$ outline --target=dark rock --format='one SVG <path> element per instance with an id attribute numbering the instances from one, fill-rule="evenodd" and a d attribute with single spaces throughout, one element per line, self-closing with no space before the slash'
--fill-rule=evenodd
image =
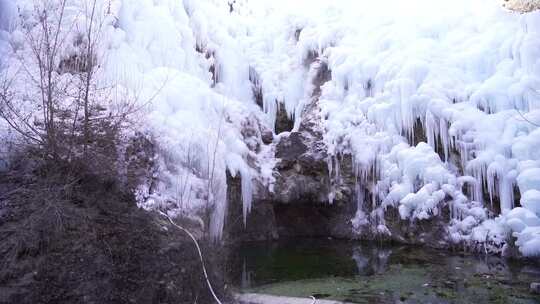
<path id="1" fill-rule="evenodd" d="M 153 188 L 155 165 L 154 161 L 155 157 L 155 147 L 151 139 L 144 134 L 138 132 L 131 140 L 127 146 L 124 155 L 126 183 L 126 187 L 132 191 L 138 186 L 142 184 L 147 184 L 151 190 Z"/>
<path id="2" fill-rule="evenodd" d="M 263 199 L 257 200 L 253 205 L 253 207 L 244 224 L 243 205 L 241 195 L 241 181 L 239 177 L 234 177 L 227 175 L 228 189 L 228 196 L 229 206 L 225 224 L 225 242 L 230 243 L 250 241 L 275 240 L 279 237 L 275 220 L 276 220 L 272 203 Z M 258 196 L 262 198 L 262 194 Z"/>
<path id="3" fill-rule="evenodd" d="M 275 187 L 275 191 L 273 198 L 276 203 L 283 203 L 287 204 L 291 203 L 311 203 L 315 204 L 320 203 L 328 203 L 328 195 L 329 191 L 328 187 L 329 181 L 327 177 L 321 175 L 320 177 L 303 175 L 301 173 L 302 168 L 298 166 L 298 170 L 283 172 L 280 177 L 276 182 Z"/>
<path id="4" fill-rule="evenodd" d="M 291 118 L 285 109 L 284 105 L 279 105 L 278 108 L 276 117 L 275 128 L 275 134 L 279 134 L 283 132 L 291 132 L 294 126 L 294 119 Z"/>
<path id="5" fill-rule="evenodd" d="M 330 235 L 331 227 L 331 219 L 340 211 L 329 204 L 320 203 L 318 204 L 310 203 L 312 204 L 276 204 L 274 208 L 275 212 L 278 230 L 280 237 L 326 237 Z"/>
<path id="6" fill-rule="evenodd" d="M 530 284 L 530 291 L 535 294 L 540 294 L 540 283 L 538 282 L 534 282 Z"/>
<path id="7" fill-rule="evenodd" d="M 261 131 L 261 138 L 263 143 L 267 145 L 271 144 L 273 142 L 274 136 L 271 130 L 267 129 Z"/>
<path id="8" fill-rule="evenodd" d="M 290 169 L 294 164 L 302 155 L 308 151 L 308 148 L 304 142 L 304 139 L 301 133 L 297 132 L 293 132 L 288 135 L 281 138 L 278 143 L 276 147 L 276 157 L 280 160 L 278 164 L 278 169 Z"/>

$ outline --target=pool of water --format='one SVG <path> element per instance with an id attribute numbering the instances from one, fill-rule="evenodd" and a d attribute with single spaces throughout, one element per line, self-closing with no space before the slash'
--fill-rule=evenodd
<path id="1" fill-rule="evenodd" d="M 540 263 L 533 261 L 513 261 L 500 258 L 449 253 L 415 246 L 394 246 L 322 239 L 296 239 L 287 241 L 244 244 L 233 249 L 227 263 L 227 280 L 237 291 L 264 293 L 275 295 L 324 298 L 359 303 L 540 303 L 540 296 L 532 294 L 529 289 L 530 282 L 540 282 Z"/>

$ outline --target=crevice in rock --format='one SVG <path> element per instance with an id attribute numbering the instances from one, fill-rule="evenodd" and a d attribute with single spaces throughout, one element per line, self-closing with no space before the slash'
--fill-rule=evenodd
<path id="1" fill-rule="evenodd" d="M 273 208 L 276 219 L 277 230 L 280 238 L 305 237 L 329 237 L 333 236 L 332 231 L 334 226 L 335 218 L 340 214 L 340 210 L 334 206 L 327 203 L 294 203 L 288 204 L 276 203 Z"/>
<path id="2" fill-rule="evenodd" d="M 276 117 L 275 128 L 275 133 L 278 134 L 285 132 L 289 132 L 293 130 L 294 126 L 294 119 L 291 118 L 285 109 L 284 105 L 278 102 L 278 108 Z"/>

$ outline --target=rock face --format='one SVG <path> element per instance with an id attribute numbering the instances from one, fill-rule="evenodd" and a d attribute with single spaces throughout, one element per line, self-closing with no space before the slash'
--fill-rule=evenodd
<path id="1" fill-rule="evenodd" d="M 540 283 L 536 282 L 530 284 L 530 291 L 535 294 L 540 294 Z"/>
<path id="2" fill-rule="evenodd" d="M 355 212 L 352 196 L 353 183 L 352 168 L 342 177 L 339 186 L 329 175 L 327 148 L 323 141 L 324 132 L 318 101 L 321 91 L 320 87 L 330 79 L 331 74 L 325 63 L 313 56 L 310 65 L 314 76 L 312 80 L 313 90 L 310 101 L 305 104 L 298 130 L 289 132 L 293 127 L 293 122 L 288 120 L 284 111 L 278 112 L 276 124 L 276 135 L 270 143 L 272 137 L 261 132 L 265 136 L 260 141 L 273 147 L 274 157 L 278 160 L 275 167 L 275 181 L 272 191 L 267 191 L 261 184 L 255 193 L 253 208 L 244 225 L 242 218 L 240 181 L 229 176 L 228 185 L 229 212 L 225 226 L 227 241 L 239 241 L 266 240 L 287 237 L 331 237 L 349 238 L 353 237 L 350 221 Z"/>
<path id="3" fill-rule="evenodd" d="M 255 132 L 265 136 L 258 141 L 270 147 L 277 162 L 275 166 L 273 191 L 269 191 L 261 183 L 256 188 L 252 210 L 244 224 L 242 214 L 240 180 L 229 177 L 229 211 L 225 229 L 226 241 L 256 241 L 293 237 L 330 237 L 346 239 L 387 240 L 411 244 L 424 244 L 434 247 L 448 247 L 448 243 L 445 239 L 446 232 L 445 227 L 449 220 L 449 212 L 443 210 L 442 214 L 429 220 L 412 222 L 402 220 L 397 210 L 390 207 L 384 214 L 384 229 L 379 225 L 381 220 L 373 220 L 372 195 L 367 189 L 371 189 L 370 185 L 358 185 L 351 155 L 329 155 L 324 139 L 324 124 L 319 103 L 322 85 L 331 79 L 331 72 L 325 62 L 315 55 L 308 58 L 306 64 L 310 69 L 312 90 L 309 101 L 305 103 L 297 130 L 289 132 L 293 125 L 287 123 L 286 112 L 278 112 L 276 127 L 277 136 L 273 136 L 267 132 Z M 353 228 L 352 220 L 355 216 L 359 203 L 366 214 L 372 214 L 361 228 Z M 411 139 L 418 142 L 425 141 L 425 136 Z M 417 130 L 419 134 L 424 134 L 421 130 Z M 358 199 L 357 195 L 362 195 L 362 199 Z"/>
<path id="4" fill-rule="evenodd" d="M 328 175 L 327 165 L 324 159 L 325 155 L 312 150 L 313 147 L 308 146 L 310 143 L 306 133 L 295 132 L 282 137 L 279 141 L 276 147 L 276 157 L 280 160 L 276 167 L 279 173 L 279 177 L 276 182 L 275 189 L 275 193 L 273 199 L 284 204 L 290 204 L 299 203 L 303 201 L 318 203 L 322 203 L 327 202 L 330 183 Z"/>
<path id="5" fill-rule="evenodd" d="M 240 178 L 228 175 L 228 194 L 229 207 L 225 223 L 225 232 L 224 236 L 226 242 L 256 241 L 273 240 L 278 239 L 279 236 L 277 231 L 276 218 L 271 201 L 263 197 L 265 192 L 257 197 L 250 214 L 246 219 L 244 224 L 242 205 L 241 190 L 241 182 Z"/>
<path id="6" fill-rule="evenodd" d="M 283 106 L 280 106 L 277 111 L 275 126 L 275 130 L 276 134 L 279 134 L 285 132 L 289 132 L 293 129 L 294 125 L 294 119 L 290 118 L 288 114 Z"/>

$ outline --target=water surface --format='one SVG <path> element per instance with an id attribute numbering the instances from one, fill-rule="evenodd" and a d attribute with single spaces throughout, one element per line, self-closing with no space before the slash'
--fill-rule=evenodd
<path id="1" fill-rule="evenodd" d="M 540 297 L 529 292 L 530 282 L 540 282 L 540 264 L 532 261 L 511 261 L 496 257 L 477 256 L 451 253 L 413 246 L 397 246 L 319 239 L 295 239 L 278 242 L 248 243 L 235 248 L 228 262 L 228 279 L 237 291 L 264 293 L 276 295 L 325 298 L 360 303 L 540 303 Z"/>

